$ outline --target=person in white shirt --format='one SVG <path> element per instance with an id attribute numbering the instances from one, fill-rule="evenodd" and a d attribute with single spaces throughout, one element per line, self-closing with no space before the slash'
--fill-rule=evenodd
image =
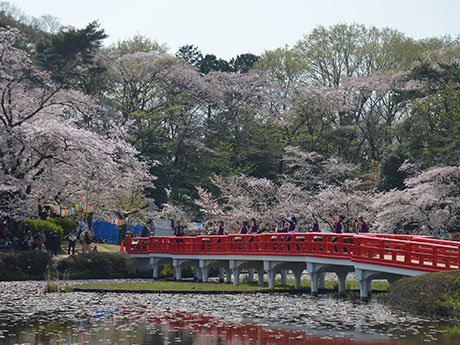
<path id="1" fill-rule="evenodd" d="M 68 253 L 70 256 L 70 252 L 72 248 L 72 255 L 75 255 L 75 247 L 77 239 L 77 234 L 75 231 L 75 229 L 72 229 L 70 233 L 68 235 Z"/>

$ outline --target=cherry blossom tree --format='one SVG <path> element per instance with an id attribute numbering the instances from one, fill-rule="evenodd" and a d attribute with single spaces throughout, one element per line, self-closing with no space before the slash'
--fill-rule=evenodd
<path id="1" fill-rule="evenodd" d="M 148 164 L 137 159 L 138 152 L 131 146 L 118 138 L 104 136 L 81 126 L 83 117 L 91 114 L 98 115 L 97 103 L 92 99 L 76 91 L 65 89 L 52 81 L 49 74 L 37 69 L 26 52 L 14 46 L 21 37 L 16 29 L 0 29 L 0 186 L 0 216 L 18 219 L 36 214 L 37 205 L 58 205 L 64 207 L 72 207 L 86 191 L 85 181 L 89 180 L 90 205 L 105 209 L 111 212 L 119 212 L 120 201 L 138 195 L 147 187 L 153 187 L 153 178 L 148 174 Z M 145 200 L 144 210 L 148 210 L 149 201 Z"/>
<path id="2" fill-rule="evenodd" d="M 207 219 L 215 221 L 222 220 L 226 223 L 230 232 L 235 232 L 240 230 L 236 227 L 236 222 L 246 221 L 250 218 L 254 217 L 261 223 L 265 225 L 270 224 L 274 216 L 272 208 L 276 203 L 277 191 L 277 186 L 272 182 L 263 178 L 256 178 L 243 175 L 225 178 L 214 176 L 212 180 L 215 186 L 219 188 L 222 196 L 222 200 L 217 200 L 210 192 L 198 187 L 199 197 L 195 202 L 200 208 Z"/>
<path id="3" fill-rule="evenodd" d="M 435 235 L 439 232 L 453 229 L 459 220 L 460 198 L 460 166 L 448 166 L 444 167 L 436 167 L 423 171 L 414 177 L 405 180 L 406 190 L 393 190 L 375 195 L 372 206 L 375 213 L 375 225 L 379 232 L 406 232 L 418 234 L 428 234 Z"/>
<path id="4" fill-rule="evenodd" d="M 333 227 L 329 214 L 337 215 L 341 214 L 345 215 L 344 223 L 345 231 L 351 232 L 355 231 L 352 228 L 353 218 L 357 218 L 362 215 L 366 221 L 370 226 L 370 231 L 375 231 L 376 229 L 373 223 L 375 215 L 371 206 L 374 195 L 372 191 L 362 189 L 362 182 L 358 179 L 348 179 L 339 185 L 329 185 L 322 189 L 311 198 L 310 208 L 317 218 L 329 226 L 330 231 Z"/>
<path id="5" fill-rule="evenodd" d="M 211 180 L 221 193 L 221 197 L 216 199 L 209 191 L 199 188 L 199 198 L 195 202 L 208 219 L 217 220 L 222 219 L 234 229 L 235 222 L 255 217 L 261 224 L 269 229 L 273 228 L 274 222 L 280 215 L 295 216 L 301 220 L 300 225 L 306 227 L 313 212 L 324 222 L 329 223 L 328 213 L 345 213 L 349 219 L 346 225 L 350 229 L 351 218 L 361 215 L 366 217 L 370 214 L 368 208 L 371 192 L 362 190 L 362 184 L 360 180 L 353 178 L 352 174 L 356 167 L 350 164 L 345 164 L 333 159 L 328 159 L 316 153 L 306 153 L 294 147 L 288 147 L 284 158 L 287 167 L 286 172 L 279 184 L 263 178 L 257 178 L 244 175 L 229 177 L 215 177 Z"/>
<path id="6" fill-rule="evenodd" d="M 189 195 L 196 193 L 194 185 L 199 183 L 197 171 L 206 171 L 206 167 L 202 166 L 203 157 L 211 152 L 203 141 L 205 134 L 205 118 L 209 104 L 214 103 L 219 99 L 214 88 L 200 74 L 196 69 L 187 63 L 167 54 L 153 52 L 125 54 L 116 58 L 109 69 L 109 75 L 112 87 L 106 100 L 122 115 L 122 121 L 130 127 L 127 132 L 129 140 L 144 156 L 160 162 L 150 171 L 158 177 L 157 188 L 153 193 L 159 207 L 165 204 L 190 204 Z"/>

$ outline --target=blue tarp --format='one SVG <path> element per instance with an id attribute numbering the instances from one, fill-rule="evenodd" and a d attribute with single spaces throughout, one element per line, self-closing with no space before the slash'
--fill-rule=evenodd
<path id="1" fill-rule="evenodd" d="M 94 221 L 93 224 L 94 234 L 96 238 L 102 237 L 107 243 L 112 244 L 119 244 L 119 226 L 103 221 Z M 141 236 L 142 231 L 145 227 L 141 225 L 137 225 L 133 227 L 132 225 L 127 225 L 127 231 L 132 230 L 134 236 Z"/>
<path id="2" fill-rule="evenodd" d="M 128 225 L 127 230 L 132 230 L 134 238 L 135 237 L 140 237 L 145 226 L 139 225 L 134 226 Z"/>

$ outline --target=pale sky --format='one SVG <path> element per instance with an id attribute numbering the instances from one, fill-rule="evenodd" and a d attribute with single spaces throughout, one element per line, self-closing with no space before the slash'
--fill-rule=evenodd
<path id="1" fill-rule="evenodd" d="M 355 23 L 394 28 L 416 39 L 450 34 L 454 37 L 460 36 L 460 0 L 277 0 L 77 0 L 9 0 L 28 15 L 36 17 L 46 14 L 58 17 L 62 24 L 80 28 L 97 19 L 109 37 L 104 43 L 107 45 L 121 39 L 129 38 L 138 33 L 166 44 L 174 54 L 178 47 L 187 44 L 194 44 L 205 54 L 213 54 L 220 58 L 228 59 L 242 53 L 262 54 L 266 50 L 270 50 L 287 45 L 291 46 L 318 25 L 328 26 L 340 23 Z"/>

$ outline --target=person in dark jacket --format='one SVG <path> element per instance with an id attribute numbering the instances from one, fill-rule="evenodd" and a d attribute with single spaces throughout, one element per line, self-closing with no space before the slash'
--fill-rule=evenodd
<path id="1" fill-rule="evenodd" d="M 338 234 L 341 234 L 343 231 L 343 219 L 346 217 L 342 214 L 341 213 L 338 217 L 334 217 L 334 216 L 330 214 L 330 216 L 332 219 L 334 223 L 334 232 Z"/>
<path id="2" fill-rule="evenodd" d="M 247 234 L 248 232 L 248 225 L 246 221 L 244 221 L 241 223 L 240 234 Z"/>
<path id="3" fill-rule="evenodd" d="M 319 225 L 317 220 L 315 216 L 314 215 L 313 213 L 312 216 L 312 221 L 311 232 L 319 232 Z"/>
<path id="4" fill-rule="evenodd" d="M 60 235 L 58 231 L 53 227 L 49 234 L 49 238 L 50 242 L 49 246 L 50 248 L 51 254 L 57 256 L 58 254 L 58 250 Z"/>
<path id="5" fill-rule="evenodd" d="M 177 237 L 183 237 L 184 235 L 184 231 L 185 227 L 182 225 L 181 224 L 180 220 L 178 220 L 175 227 L 174 228 L 174 235 Z M 176 243 L 183 243 L 183 241 L 182 239 L 178 239 L 177 238 Z"/>
<path id="6" fill-rule="evenodd" d="M 296 228 L 297 222 L 296 217 L 292 216 L 290 220 L 288 220 L 289 226 L 288 225 L 288 230 L 286 231 L 291 232 L 296 232 Z"/>
<path id="7" fill-rule="evenodd" d="M 276 232 L 280 233 L 284 233 L 288 231 L 289 226 L 289 222 L 286 220 L 284 216 L 280 216 L 279 219 L 276 224 Z"/>
<path id="8" fill-rule="evenodd" d="M 364 220 L 362 216 L 361 216 L 357 218 L 359 219 L 354 218 L 353 223 L 353 227 L 355 227 L 358 234 L 359 233 L 368 233 L 368 229 L 367 224 Z"/>

